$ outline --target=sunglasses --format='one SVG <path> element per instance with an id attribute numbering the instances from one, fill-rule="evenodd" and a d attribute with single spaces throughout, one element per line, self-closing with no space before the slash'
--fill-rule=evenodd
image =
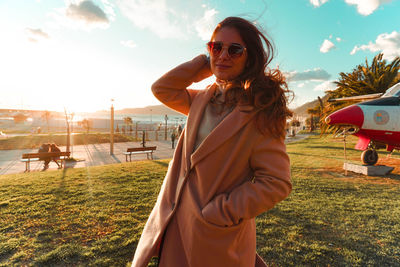
<path id="1" fill-rule="evenodd" d="M 243 54 L 246 49 L 245 47 L 237 43 L 232 43 L 227 47 L 228 55 L 232 58 L 237 58 L 243 55 Z M 219 56 L 224 48 L 224 46 L 223 42 L 208 42 L 207 45 L 208 50 L 211 55 L 214 56 Z"/>

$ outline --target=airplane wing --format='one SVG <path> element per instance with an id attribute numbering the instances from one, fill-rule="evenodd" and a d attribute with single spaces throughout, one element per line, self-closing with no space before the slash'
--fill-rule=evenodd
<path id="1" fill-rule="evenodd" d="M 380 97 L 384 94 L 382 93 L 377 93 L 375 94 L 370 94 L 357 96 L 347 97 L 340 98 L 328 99 L 328 102 L 347 101 L 361 101 L 375 99 Z"/>

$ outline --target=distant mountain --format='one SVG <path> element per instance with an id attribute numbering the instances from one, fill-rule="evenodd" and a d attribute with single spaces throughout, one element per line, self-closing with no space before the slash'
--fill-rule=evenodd
<path id="1" fill-rule="evenodd" d="M 308 109 L 313 108 L 318 105 L 319 105 L 319 101 L 320 100 L 316 99 L 315 100 L 308 102 L 292 110 L 293 111 L 295 116 L 307 117 L 310 116 L 307 112 Z M 328 97 L 326 94 L 324 97 L 322 97 L 323 102 L 325 102 Z"/>
<path id="2" fill-rule="evenodd" d="M 121 110 L 117 110 L 116 109 L 115 114 L 145 114 L 162 115 L 166 115 L 164 114 L 176 116 L 179 115 L 183 115 L 163 105 L 155 105 L 153 106 L 149 106 L 141 108 L 126 108 Z"/>

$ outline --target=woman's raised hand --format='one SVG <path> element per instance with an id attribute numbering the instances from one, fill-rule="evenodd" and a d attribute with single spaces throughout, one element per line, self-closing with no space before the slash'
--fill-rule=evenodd
<path id="1" fill-rule="evenodd" d="M 199 82 L 213 75 L 213 74 L 211 71 L 210 65 L 209 61 L 205 55 L 203 55 L 204 57 L 204 64 L 195 75 L 193 78 L 192 82 Z"/>

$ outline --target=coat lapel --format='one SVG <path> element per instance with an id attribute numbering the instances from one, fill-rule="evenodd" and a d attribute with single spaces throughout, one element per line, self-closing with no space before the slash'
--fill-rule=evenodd
<path id="1" fill-rule="evenodd" d="M 250 120 L 257 112 L 250 106 L 236 106 L 231 113 L 224 118 L 203 141 L 193 154 L 191 156 L 191 169 L 198 162 L 221 145 L 227 140 L 240 130 L 243 126 L 247 124 Z M 196 126 L 196 132 L 197 134 L 198 127 L 202 118 L 203 112 Z M 204 112 L 204 106 L 202 110 Z"/>
<path id="2" fill-rule="evenodd" d="M 196 140 L 198 129 L 200 124 L 207 104 L 212 97 L 216 89 L 216 84 L 212 84 L 204 93 L 199 93 L 194 99 L 191 105 L 190 111 L 188 115 L 186 129 L 186 137 L 184 140 L 184 150 L 188 156 L 186 157 L 188 161 L 186 162 L 188 168 L 190 165 L 190 161 L 189 163 L 190 157 L 187 157 L 192 154 Z"/>

